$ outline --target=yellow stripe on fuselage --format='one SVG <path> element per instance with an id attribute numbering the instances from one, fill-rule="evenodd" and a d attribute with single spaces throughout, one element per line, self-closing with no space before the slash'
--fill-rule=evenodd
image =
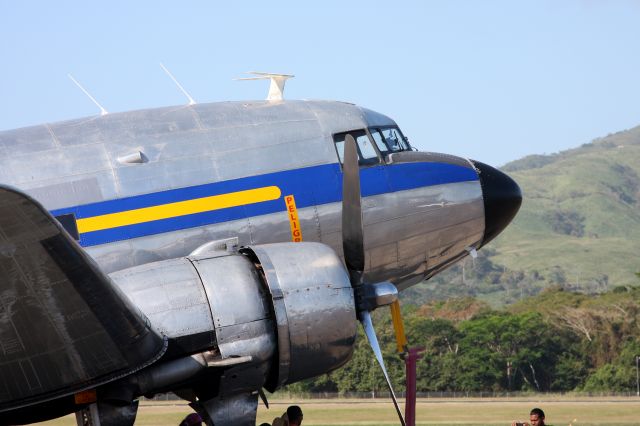
<path id="1" fill-rule="evenodd" d="M 83 233 L 148 222 L 227 208 L 280 199 L 281 191 L 277 186 L 265 187 L 206 197 L 120 212 L 85 218 L 77 219 L 78 232 Z"/>

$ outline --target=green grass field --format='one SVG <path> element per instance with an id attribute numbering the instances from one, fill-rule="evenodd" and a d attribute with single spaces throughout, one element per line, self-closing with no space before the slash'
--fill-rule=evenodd
<path id="1" fill-rule="evenodd" d="M 530 408 L 539 407 L 545 411 L 548 423 L 557 426 L 576 426 L 599 425 L 605 426 L 640 425 L 640 398 L 612 398 L 533 397 L 529 399 L 520 398 L 486 399 L 422 399 L 417 404 L 417 425 L 489 425 L 503 426 L 510 425 L 512 420 L 527 420 Z M 305 413 L 304 425 L 329 426 L 375 425 L 384 426 L 397 425 L 393 405 L 389 402 L 381 400 L 374 401 L 363 399 L 329 400 L 273 400 L 268 411 L 261 403 L 258 413 L 258 424 L 271 421 L 293 403 L 300 405 Z M 190 407 L 179 401 L 162 402 L 144 401 L 141 405 L 135 425 L 172 426 L 178 425 L 181 419 L 190 412 Z M 72 415 L 40 424 L 50 426 L 75 426 L 75 419 Z"/>

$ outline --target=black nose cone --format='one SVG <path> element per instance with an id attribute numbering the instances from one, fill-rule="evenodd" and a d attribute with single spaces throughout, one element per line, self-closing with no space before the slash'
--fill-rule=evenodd
<path id="1" fill-rule="evenodd" d="M 499 234 L 512 220 L 520 208 L 522 201 L 522 194 L 520 188 L 514 180 L 504 173 L 496 169 L 481 162 L 472 160 L 472 162 L 478 171 L 483 194 L 485 214 L 485 229 L 482 246 L 484 246 Z"/>

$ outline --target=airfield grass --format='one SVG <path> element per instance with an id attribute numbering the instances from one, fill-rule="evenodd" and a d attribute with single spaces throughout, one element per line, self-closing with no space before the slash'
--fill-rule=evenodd
<path id="1" fill-rule="evenodd" d="M 417 425 L 428 425 L 449 426 L 472 425 L 505 426 L 510 425 L 512 420 L 526 420 L 532 407 L 540 407 L 545 411 L 548 423 L 557 426 L 624 426 L 640 424 L 640 398 L 625 398 L 621 397 L 591 398 L 566 396 L 562 397 L 476 399 L 420 399 L 417 405 Z M 307 400 L 275 400 L 271 402 L 269 411 L 260 403 L 257 424 L 264 422 L 271 423 L 274 417 L 282 414 L 288 405 L 297 404 L 304 410 L 304 426 L 344 426 L 367 425 L 389 426 L 398 424 L 393 406 L 390 402 L 382 400 L 352 399 L 332 399 L 324 400 L 311 399 Z M 172 426 L 178 425 L 182 418 L 192 410 L 182 401 L 142 401 L 140 407 L 135 425 Z M 75 416 L 67 416 L 56 420 L 40 423 L 47 426 L 75 426 Z"/>

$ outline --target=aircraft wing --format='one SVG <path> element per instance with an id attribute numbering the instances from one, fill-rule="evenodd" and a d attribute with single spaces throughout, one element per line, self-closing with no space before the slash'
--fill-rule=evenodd
<path id="1" fill-rule="evenodd" d="M 16 189 L 0 185 L 0 411 L 71 394 L 129 374 L 157 360 L 166 351 L 166 339 L 153 330 L 146 318 L 112 282 L 48 212 L 36 201 Z"/>

